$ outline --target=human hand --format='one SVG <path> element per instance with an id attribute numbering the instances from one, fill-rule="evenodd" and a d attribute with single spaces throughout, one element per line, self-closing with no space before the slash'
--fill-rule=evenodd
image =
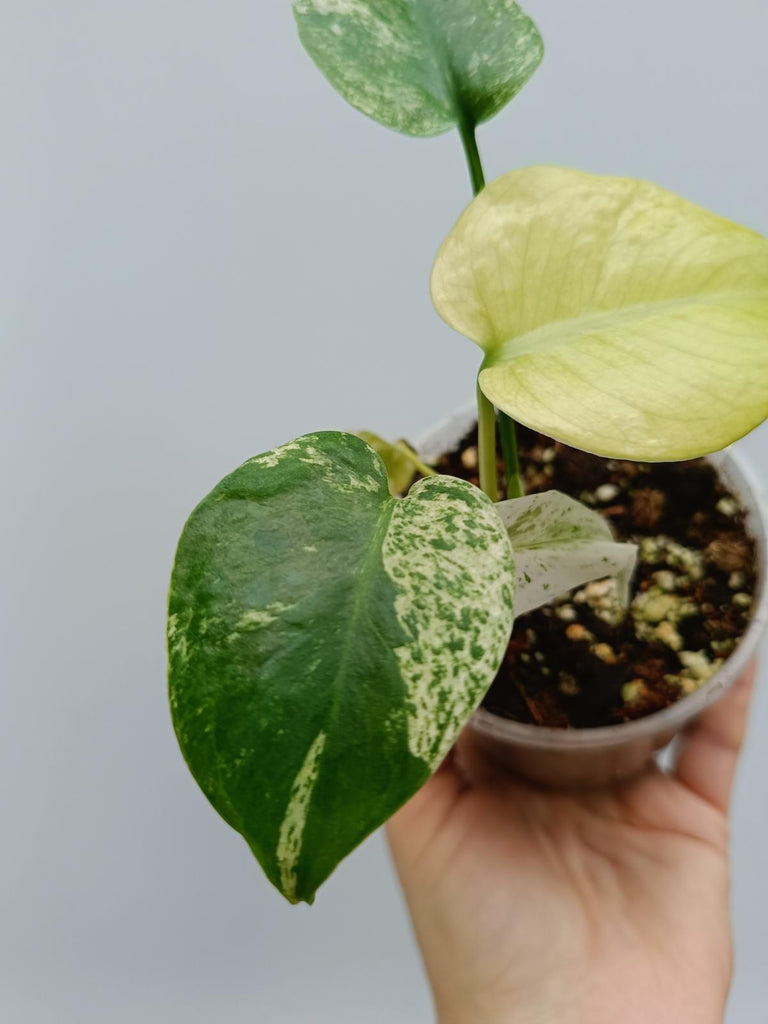
<path id="1" fill-rule="evenodd" d="M 572 793 L 545 791 L 493 769 L 477 756 L 466 733 L 437 774 L 389 821 L 388 838 L 433 992 L 439 1024 L 721 1024 L 732 973 L 727 811 L 755 673 L 754 665 L 724 698 L 701 717 L 683 739 L 675 772 L 666 775 L 658 769 L 610 790 Z"/>

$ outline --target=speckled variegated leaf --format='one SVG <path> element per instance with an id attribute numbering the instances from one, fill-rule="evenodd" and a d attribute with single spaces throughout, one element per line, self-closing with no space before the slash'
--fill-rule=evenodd
<path id="1" fill-rule="evenodd" d="M 519 616 L 550 601 L 577 586 L 609 576 L 616 577 L 620 599 L 626 607 L 629 599 L 629 587 L 637 556 L 636 545 L 615 542 L 607 521 L 598 513 L 560 492 L 550 491 L 501 502 L 495 506 L 502 521 L 508 532 L 514 553 L 516 578 L 515 613 Z"/>
<path id="2" fill-rule="evenodd" d="M 435 471 L 419 459 L 418 455 L 405 441 L 389 442 L 374 433 L 367 431 L 356 431 L 357 436 L 367 443 L 383 460 L 387 473 L 390 493 L 395 496 L 404 494 L 417 475 L 421 474 L 425 476 L 433 475 Z"/>
<path id="3" fill-rule="evenodd" d="M 643 181 L 592 175 L 554 167 L 533 167 L 505 175 L 487 187 L 465 211 L 438 254 L 432 281 L 433 300 L 443 319 L 486 350 L 478 384 L 491 402 L 516 420 L 577 447 L 603 455 L 653 461 L 690 458 L 719 449 L 751 430 L 768 415 L 768 240 Z"/>
<path id="4" fill-rule="evenodd" d="M 294 0 L 294 10 L 302 43 L 327 79 L 350 104 L 388 127 L 414 136 L 430 136 L 445 132 L 463 120 L 472 125 L 488 120 L 516 95 L 537 68 L 543 56 L 543 42 L 534 24 L 513 0 L 303 0 Z"/>
<path id="5" fill-rule="evenodd" d="M 169 600 L 170 699 L 177 738 L 195 778 L 214 807 L 246 839 L 271 881 L 292 901 L 309 900 L 337 863 L 416 791 L 438 765 L 494 677 L 511 632 L 514 573 L 509 539 L 490 501 L 471 484 L 448 477 L 431 477 L 416 484 L 405 500 L 390 497 L 383 461 L 354 434 L 324 433 L 307 436 L 250 460 L 224 479 L 196 509 L 186 525 L 178 547 Z"/>

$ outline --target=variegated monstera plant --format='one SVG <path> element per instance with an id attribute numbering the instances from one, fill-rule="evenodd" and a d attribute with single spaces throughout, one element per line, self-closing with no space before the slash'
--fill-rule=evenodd
<path id="1" fill-rule="evenodd" d="M 490 684 L 505 653 L 514 617 L 587 580 L 616 574 L 627 584 L 635 549 L 614 543 L 602 518 L 560 493 L 523 497 L 513 428 L 516 420 L 583 449 L 614 457 L 648 460 L 685 459 L 718 449 L 750 430 L 768 414 L 768 242 L 648 183 L 544 166 L 515 171 L 485 187 L 474 131 L 519 92 L 542 59 L 543 45 L 534 24 L 512 0 L 294 0 L 301 40 L 325 76 L 350 103 L 385 125 L 414 136 L 430 136 L 458 127 L 465 148 L 476 196 L 439 251 L 432 279 L 432 295 L 440 316 L 484 350 L 478 386 L 480 487 L 432 473 L 405 447 L 343 433 L 311 434 L 251 459 L 224 479 L 191 514 L 178 546 L 169 602 L 170 699 L 178 740 L 193 774 L 213 806 L 247 841 L 270 879 L 290 901 L 308 901 L 342 858 L 416 791 L 440 763 Z M 509 486 L 506 500 L 498 503 L 495 447 L 497 422 Z M 425 476 L 402 497 L 416 469 Z"/>

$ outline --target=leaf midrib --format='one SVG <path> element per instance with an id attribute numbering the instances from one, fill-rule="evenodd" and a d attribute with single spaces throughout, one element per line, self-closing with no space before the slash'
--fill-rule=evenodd
<path id="1" fill-rule="evenodd" d="M 387 533 L 395 508 L 396 498 L 389 497 L 379 515 L 376 528 L 372 535 L 363 560 L 358 571 L 362 575 L 363 583 L 355 591 L 342 651 L 330 685 L 333 692 L 333 697 L 326 716 L 326 733 L 330 734 L 331 728 L 337 723 L 339 710 L 353 639 L 357 632 L 357 624 L 367 606 L 367 600 L 375 585 L 376 579 L 375 565 L 383 546 L 383 540 Z"/>
<path id="2" fill-rule="evenodd" d="M 433 17 L 429 4 L 421 4 L 412 0 L 410 4 L 415 22 L 434 54 L 436 66 L 444 87 L 449 106 L 452 111 L 455 127 L 464 122 L 474 124 L 462 96 L 460 82 L 452 63 L 449 50 L 444 37 Z"/>
<path id="3" fill-rule="evenodd" d="M 494 342 L 486 347 L 486 356 L 480 369 L 486 369 L 522 356 L 534 354 L 558 347 L 581 336 L 597 333 L 604 327 L 612 327 L 625 322 L 644 319 L 649 316 L 681 308 L 717 305 L 724 302 L 761 299 L 768 304 L 768 290 L 748 289 L 730 289 L 701 295 L 682 296 L 674 299 L 653 300 L 624 307 L 575 317 L 565 317 L 499 342 Z"/>

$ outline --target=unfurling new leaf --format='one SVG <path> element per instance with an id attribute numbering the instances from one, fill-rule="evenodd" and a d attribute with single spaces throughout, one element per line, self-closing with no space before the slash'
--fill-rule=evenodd
<path id="1" fill-rule="evenodd" d="M 367 431 L 356 431 L 357 436 L 367 443 L 383 460 L 387 473 L 390 492 L 393 496 L 405 494 L 417 475 L 428 476 L 434 475 L 435 471 L 421 460 L 418 455 L 405 441 L 389 442 L 374 433 Z"/>

